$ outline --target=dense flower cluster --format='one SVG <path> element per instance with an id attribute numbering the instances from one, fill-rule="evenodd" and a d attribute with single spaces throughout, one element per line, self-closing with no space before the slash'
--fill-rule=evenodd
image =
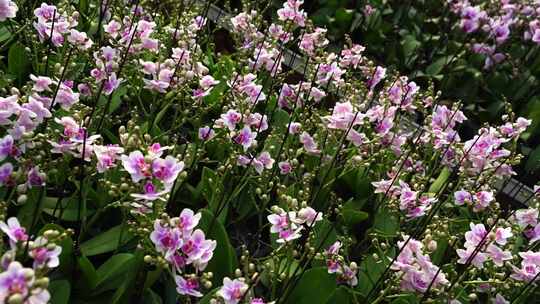
<path id="1" fill-rule="evenodd" d="M 400 284 L 402 289 L 409 291 L 413 291 L 421 293 L 425 292 L 430 285 L 434 288 L 440 288 L 441 286 L 449 284 L 445 274 L 439 271 L 439 268 L 431 262 L 429 255 L 424 253 L 424 244 L 407 236 L 403 236 L 403 241 L 398 241 L 398 247 L 401 252 L 392 266 L 393 270 L 398 272 L 401 279 Z M 431 241 L 428 245 L 432 251 L 436 248 L 437 244 L 435 241 Z"/>
<path id="2" fill-rule="evenodd" d="M 464 245 L 465 249 L 458 249 L 457 253 L 460 258 L 457 262 L 463 264 L 470 263 L 476 267 L 481 269 L 486 261 L 491 260 L 497 266 L 502 266 L 505 261 L 512 259 L 511 253 L 500 248 L 499 246 L 503 246 L 507 244 L 509 238 L 513 236 L 510 228 L 496 228 L 493 235 L 487 235 L 490 233 L 486 229 L 483 224 L 477 224 L 471 223 L 470 226 L 471 230 L 465 233 L 465 237 L 466 241 Z"/>
<path id="3" fill-rule="evenodd" d="M 500 50 L 501 46 L 509 43 L 512 39 L 517 40 L 531 41 L 534 45 L 540 43 L 540 31 L 539 6 L 538 2 L 532 1 L 517 1 L 507 0 L 484 4 L 479 1 L 459 0 L 449 0 L 450 9 L 461 18 L 460 25 L 461 29 L 466 33 L 471 35 L 475 34 L 479 36 L 479 42 L 472 44 L 472 51 L 485 56 L 485 69 L 489 68 L 497 64 L 506 59 L 505 52 Z"/>
<path id="4" fill-rule="evenodd" d="M 47 303 L 59 287 L 47 289 L 49 281 L 74 287 L 72 302 L 89 302 L 114 290 L 114 299 L 160 302 L 162 294 L 170 301 L 236 304 L 286 303 L 304 298 L 329 303 L 391 302 L 396 297 L 411 296 L 458 303 L 479 298 L 505 303 L 538 279 L 540 273 L 538 191 L 522 207 L 507 206 L 498 194 L 520 159 L 516 149 L 519 138 L 533 122 L 510 113 L 502 117 L 500 126 L 485 125 L 469 134 L 461 131 L 467 118 L 457 105 L 442 99 L 432 88 L 422 89 L 419 80 L 399 75 L 367 58 L 364 45 L 349 43 L 331 53 L 326 29 L 313 26 L 299 0 L 286 0 L 271 23 L 258 10 L 240 11 L 217 24 L 208 20 L 210 6 L 181 3 L 181 13 L 140 1 L 75 8 L 70 3 L 40 4 L 29 21 L 18 15 L 16 3 L 0 1 L 0 20 L 10 19 L 23 35 L 37 35 L 32 72 L 0 83 L 0 154 L 0 219 L 0 229 L 5 233 L 0 278 L 0 301 L 8 303 Z M 498 49 L 509 37 L 518 11 L 527 7 L 504 1 L 505 18 L 464 1 L 450 4 L 462 17 L 461 27 L 469 33 L 485 31 L 493 45 L 479 47 L 496 60 Z M 233 29 L 225 38 L 231 50 L 217 50 L 221 27 Z M 320 282 L 327 284 L 312 294 L 297 294 Z M 300 51 L 291 58 L 285 57 L 287 47 Z M 293 63 L 302 55 L 300 68 Z"/>
<path id="5" fill-rule="evenodd" d="M 269 214 L 267 218 L 271 225 L 270 232 L 278 234 L 277 242 L 280 243 L 290 242 L 301 237 L 301 232 L 304 228 L 311 227 L 318 221 L 322 220 L 322 213 L 316 211 L 310 207 L 306 207 L 296 211 L 288 211 L 288 212 L 277 206 L 273 206 L 273 214 Z"/>
<path id="6" fill-rule="evenodd" d="M 174 270 L 183 275 L 175 275 L 178 293 L 182 295 L 189 295 L 197 297 L 201 297 L 203 293 L 200 293 L 198 279 L 192 275 L 185 274 L 185 268 L 189 265 L 193 265 L 197 271 L 203 271 L 213 256 L 213 252 L 216 246 L 216 242 L 212 240 L 206 240 L 204 232 L 200 229 L 194 230 L 198 224 L 202 214 L 194 214 L 192 210 L 184 208 L 179 217 L 171 218 L 168 222 L 164 223 L 160 220 L 154 221 L 154 229 L 150 236 L 151 241 L 153 242 L 157 251 L 161 253 Z"/>
<path id="7" fill-rule="evenodd" d="M 326 259 L 326 264 L 328 269 L 328 273 L 336 273 L 338 282 L 341 282 L 349 285 L 353 287 L 358 284 L 357 271 L 357 265 L 355 262 L 351 262 L 349 265 L 345 264 L 344 259 L 339 253 L 342 246 L 342 242 L 337 241 L 324 251 L 324 255 Z"/>
<path id="8" fill-rule="evenodd" d="M 0 273 L 0 300 L 4 303 L 25 303 L 32 304 L 49 303 L 51 296 L 47 289 L 49 280 L 46 276 L 46 273 L 59 266 L 59 256 L 62 252 L 62 248 L 56 244 L 67 236 L 65 232 L 61 234 L 58 230 L 47 230 L 41 235 L 32 239 L 28 234 L 25 228 L 21 226 L 17 218 L 12 217 L 5 222 L 0 220 L 0 228 L 4 235 L 6 235 L 9 241 L 10 250 L 5 253 L 1 259 L 1 263 L 2 273 Z M 33 261 L 31 269 L 24 267 L 16 258 L 22 251 L 29 256 Z"/>

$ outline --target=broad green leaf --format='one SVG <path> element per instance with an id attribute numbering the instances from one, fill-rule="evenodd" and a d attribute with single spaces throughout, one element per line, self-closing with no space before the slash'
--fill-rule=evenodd
<path id="1" fill-rule="evenodd" d="M 255 192 L 252 184 L 248 184 L 240 193 L 237 197 L 233 202 L 236 210 L 239 216 L 234 221 L 240 221 L 245 218 L 254 215 L 257 211 L 257 203 L 255 197 Z"/>
<path id="2" fill-rule="evenodd" d="M 159 278 L 161 275 L 163 271 L 163 269 L 161 268 L 156 268 L 155 270 L 149 271 L 147 272 L 145 282 L 143 288 L 146 290 L 150 288 Z"/>
<path id="3" fill-rule="evenodd" d="M 360 203 L 355 200 L 351 199 L 345 203 L 342 209 L 342 216 L 344 221 L 346 225 L 351 226 L 353 226 L 360 223 L 365 220 L 368 219 L 369 215 L 368 213 L 363 211 L 359 210 L 358 205 L 360 205 Z"/>
<path id="4" fill-rule="evenodd" d="M 218 140 L 213 140 L 205 143 L 206 152 L 207 152 L 210 159 L 218 161 L 223 161 L 231 154 L 229 154 L 231 149 L 232 148 L 227 145 L 223 145 L 223 142 L 222 142 Z"/>
<path id="5" fill-rule="evenodd" d="M 32 224 L 37 220 L 36 216 L 39 217 L 43 207 L 42 199 L 46 196 L 46 189 L 39 187 L 34 187 L 27 192 L 27 198 L 26 202 L 19 210 L 17 217 L 21 225 L 27 229 L 33 229 Z"/>
<path id="6" fill-rule="evenodd" d="M 327 267 L 315 267 L 307 270 L 302 276 L 297 278 L 298 280 L 296 285 L 289 295 L 286 303 L 291 304 L 302 304 L 325 303 L 330 299 L 337 286 L 335 275 L 328 274 Z"/>
<path id="7" fill-rule="evenodd" d="M 164 304 L 177 304 L 178 293 L 176 291 L 176 285 L 173 279 L 169 276 L 169 279 L 165 280 L 164 288 L 165 292 L 161 294 L 162 295 Z"/>
<path id="8" fill-rule="evenodd" d="M 214 289 L 209 292 L 203 297 L 201 299 L 198 303 L 201 304 L 210 304 L 211 300 L 213 299 L 215 294 L 220 288 L 220 287 Z"/>
<path id="9" fill-rule="evenodd" d="M 522 138 L 526 140 L 531 137 L 540 134 L 540 98 L 534 96 L 527 104 L 521 115 L 528 118 L 532 120 L 532 123 L 527 130 L 523 133 Z"/>
<path id="10" fill-rule="evenodd" d="M 144 294 L 142 303 L 145 304 L 162 304 L 163 302 L 160 296 L 151 290 L 149 289 L 150 290 L 146 290 Z"/>
<path id="11" fill-rule="evenodd" d="M 426 68 L 426 74 L 430 76 L 435 76 L 442 72 L 445 67 L 446 66 L 451 64 L 449 60 L 452 60 L 453 56 L 442 56 L 444 57 L 439 58 Z"/>
<path id="12" fill-rule="evenodd" d="M 353 17 L 353 10 L 343 9 L 345 8 L 339 8 L 335 13 L 335 20 L 339 27 L 343 29 L 344 30 L 348 30 L 352 21 Z"/>
<path id="13" fill-rule="evenodd" d="M 88 9 L 89 5 L 88 0 L 79 0 L 79 11 L 84 14 L 87 14 Z"/>
<path id="14" fill-rule="evenodd" d="M 330 298 L 326 303 L 328 304 L 332 304 L 336 303 L 343 304 L 351 303 L 351 295 L 350 293 L 345 286 L 339 286 L 332 294 Z"/>
<path id="15" fill-rule="evenodd" d="M 106 128 L 103 128 L 102 131 L 109 141 L 113 144 L 119 144 L 121 143 L 118 137 L 111 132 L 111 131 Z"/>
<path id="16" fill-rule="evenodd" d="M 375 261 L 372 255 L 368 255 L 360 264 L 359 269 L 359 283 L 356 289 L 366 297 L 373 287 L 384 271 L 386 266 L 381 259 Z"/>
<path id="17" fill-rule="evenodd" d="M 337 235 L 333 224 L 325 218 L 314 225 L 313 230 L 315 238 L 313 246 L 317 249 L 322 249 L 328 247 L 336 241 Z"/>
<path id="18" fill-rule="evenodd" d="M 410 62 L 414 61 L 410 59 L 411 56 L 415 56 L 417 49 L 421 47 L 421 43 L 412 35 L 406 35 L 401 42 L 402 44 L 403 55 L 406 62 Z"/>
<path id="19" fill-rule="evenodd" d="M 143 282 L 137 279 L 139 273 L 144 265 L 144 259 L 143 261 L 144 253 L 142 250 L 137 250 L 134 256 L 128 264 L 130 265 L 123 274 L 119 275 L 120 282 L 120 286 L 115 292 L 111 301 L 111 304 L 131 303 L 134 296 L 138 298 L 143 294 L 144 290 L 143 286 Z M 106 287 L 113 284 L 109 282 Z"/>
<path id="20" fill-rule="evenodd" d="M 11 38 L 11 34 L 7 27 L 3 26 L 1 27 L 0 28 L 0 43 L 1 43 Z"/>
<path id="21" fill-rule="evenodd" d="M 390 211 L 384 208 L 380 208 L 378 212 L 375 216 L 373 228 L 376 232 L 381 233 L 385 236 L 396 236 L 399 229 L 399 222 L 396 216 L 390 213 Z"/>
<path id="22" fill-rule="evenodd" d="M 202 217 L 200 223 L 200 227 L 205 233 L 207 239 L 212 239 L 216 241 L 217 245 L 212 258 L 209 263 L 205 271 L 210 271 L 214 273 L 213 283 L 217 286 L 222 284 L 222 279 L 226 276 L 231 276 L 234 270 L 233 266 L 236 256 L 229 250 L 230 246 L 229 238 L 226 230 L 222 224 L 217 220 L 214 219 L 214 215 L 207 209 L 200 210 Z"/>
<path id="23" fill-rule="evenodd" d="M 540 167 L 540 146 L 535 149 L 528 155 L 525 167 L 527 171 L 534 171 L 539 169 Z"/>
<path id="24" fill-rule="evenodd" d="M 428 191 L 430 193 L 437 194 L 446 183 L 451 174 L 451 170 L 446 167 L 444 167 L 437 178 L 430 187 Z"/>
<path id="25" fill-rule="evenodd" d="M 235 248 L 230 244 L 229 247 L 229 254 L 232 258 L 231 259 L 231 269 L 237 269 L 239 265 L 238 264 L 238 260 L 236 258 Z"/>
<path id="26" fill-rule="evenodd" d="M 76 196 L 61 199 L 60 201 L 55 197 L 45 197 L 43 204 L 43 212 L 56 218 L 59 218 L 64 221 L 71 221 L 71 222 L 79 220 L 79 203 L 78 193 Z M 94 214 L 95 210 L 86 209 L 86 215 L 88 216 Z M 81 211 L 81 219 L 84 215 L 82 209 Z"/>
<path id="27" fill-rule="evenodd" d="M 159 123 L 163 118 L 169 112 L 169 108 L 171 105 L 171 101 L 164 106 L 162 108 L 157 114 L 154 119 L 154 128 L 158 126 Z"/>
<path id="28" fill-rule="evenodd" d="M 339 178 L 339 182 L 336 183 L 336 187 L 341 188 L 342 186 L 347 193 L 355 194 L 353 195 L 358 199 L 363 199 L 368 197 L 372 192 L 371 188 L 372 188 L 370 179 L 365 175 L 365 171 L 362 169 L 352 169 L 354 170 L 349 170 Z"/>
<path id="29" fill-rule="evenodd" d="M 98 294 L 104 291 L 118 288 L 120 285 L 126 281 L 126 275 L 131 272 L 127 271 L 132 268 L 135 257 L 133 254 L 125 253 L 121 253 L 113 256 L 97 269 L 97 276 L 98 278 L 96 286 L 95 294 Z"/>
<path id="30" fill-rule="evenodd" d="M 223 81 L 211 89 L 209 94 L 208 95 L 204 97 L 204 102 L 205 104 L 214 105 L 220 104 L 222 100 L 224 92 L 228 89 L 227 84 Z"/>
<path id="31" fill-rule="evenodd" d="M 122 224 L 112 228 L 81 244 L 81 251 L 84 255 L 89 256 L 97 255 L 115 250 L 117 247 L 122 245 L 130 241 L 134 236 L 128 232 L 127 227 L 122 227 Z"/>
<path id="32" fill-rule="evenodd" d="M 437 248 L 431 257 L 432 257 L 432 261 L 435 265 L 439 265 L 442 262 L 446 252 L 449 245 L 449 241 L 445 238 L 446 239 L 441 239 L 437 241 Z"/>
<path id="33" fill-rule="evenodd" d="M 216 194 L 218 188 L 220 188 L 221 181 L 217 173 L 205 166 L 202 171 L 201 184 L 201 192 L 203 196 L 207 201 L 210 207 L 211 211 L 215 212 L 217 207 L 214 203 L 217 204 L 217 202 L 219 195 Z"/>
<path id="34" fill-rule="evenodd" d="M 285 256 L 279 260 L 275 266 L 274 259 L 270 258 L 264 263 L 269 263 L 270 267 L 277 276 L 283 275 L 287 278 L 300 273 L 300 270 L 297 270 L 299 266 L 298 260 L 294 259 L 290 259 Z M 272 283 L 269 281 L 267 276 L 269 272 L 265 271 L 260 279 L 268 286 Z"/>
<path id="35" fill-rule="evenodd" d="M 273 126 L 278 126 L 279 128 L 283 128 L 287 126 L 289 126 L 288 125 L 290 118 L 289 114 L 285 111 L 281 109 L 277 109 L 274 113 L 272 118 L 274 122 L 273 121 Z"/>
<path id="36" fill-rule="evenodd" d="M 228 204 L 226 207 L 223 198 L 223 183 L 219 175 L 214 171 L 204 166 L 202 173 L 201 182 L 200 181 L 201 189 L 201 194 L 206 200 L 208 204 L 208 208 L 213 214 L 217 214 L 219 212 L 218 218 L 221 223 L 224 223 L 226 219 L 228 211 Z"/>
<path id="37" fill-rule="evenodd" d="M 98 275 L 93 265 L 86 256 L 80 256 L 78 259 L 78 268 L 81 273 L 81 279 L 77 281 L 77 286 L 82 290 L 87 293 L 97 285 L 98 279 Z"/>
<path id="38" fill-rule="evenodd" d="M 127 94 L 127 88 L 126 86 L 122 86 L 118 88 L 112 93 L 112 95 L 108 113 L 110 114 L 116 111 L 120 106 L 121 105 L 123 96 Z"/>
<path id="39" fill-rule="evenodd" d="M 18 79 L 20 84 L 27 75 L 31 66 L 30 63 L 30 56 L 27 55 L 24 45 L 19 42 L 15 42 L 10 48 L 8 52 L 8 72 L 13 75 Z"/>
<path id="40" fill-rule="evenodd" d="M 71 291 L 71 286 L 68 280 L 56 280 L 50 282 L 48 289 L 51 295 L 51 298 L 50 303 L 53 304 L 69 304 L 70 295 Z"/>

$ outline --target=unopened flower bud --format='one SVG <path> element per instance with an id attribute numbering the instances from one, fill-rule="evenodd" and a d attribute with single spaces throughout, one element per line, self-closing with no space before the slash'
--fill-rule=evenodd
<path id="1" fill-rule="evenodd" d="M 56 238 L 59 234 L 60 233 L 56 230 L 47 230 L 44 232 L 44 236 L 48 239 Z"/>
<path id="2" fill-rule="evenodd" d="M 26 280 L 30 280 L 33 279 L 34 275 L 34 271 L 32 269 L 26 268 L 23 270 L 23 274 Z"/>
<path id="3" fill-rule="evenodd" d="M 242 271 L 240 269 L 236 269 L 235 272 L 235 276 L 237 277 L 241 277 L 242 275 Z"/>
<path id="4" fill-rule="evenodd" d="M 432 252 L 436 250 L 437 248 L 437 242 L 433 240 L 431 240 L 428 244 L 427 249 L 428 247 L 428 250 Z"/>
<path id="5" fill-rule="evenodd" d="M 20 195 L 17 199 L 17 204 L 21 205 L 26 203 L 28 198 L 26 194 L 22 194 L 24 195 Z"/>
<path id="6" fill-rule="evenodd" d="M 24 299 L 22 295 L 18 293 L 16 293 L 9 297 L 8 301 L 6 302 L 9 304 L 22 304 Z"/>
<path id="7" fill-rule="evenodd" d="M 48 287 L 49 283 L 49 278 L 47 277 L 43 277 L 39 279 L 33 284 L 37 287 L 43 288 L 46 289 Z"/>

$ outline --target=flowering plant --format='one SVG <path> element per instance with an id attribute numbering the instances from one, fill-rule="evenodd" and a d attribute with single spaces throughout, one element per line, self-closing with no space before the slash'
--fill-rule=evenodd
<path id="1" fill-rule="evenodd" d="M 0 297 L 4 303 L 274 303 L 327 303 L 416 302 L 458 303 L 524 301 L 534 290 L 540 273 L 538 207 L 540 191 L 536 191 L 524 202 L 512 207 L 501 195 L 521 158 L 515 148 L 531 121 L 509 111 L 498 125 L 485 125 L 470 135 L 460 130 L 467 117 L 456 103 L 447 102 L 430 86 L 424 88 L 408 77 L 395 73 L 364 55 L 365 46 L 346 42 L 339 51 L 330 51 L 326 30 L 312 25 L 301 0 L 286 0 L 271 21 L 255 9 L 228 15 L 208 2 L 186 1 L 159 4 L 130 0 L 120 3 L 106 1 L 96 4 L 63 2 L 24 8 L 9 0 L 0 7 L 10 34 L 6 79 L 0 83 L 0 229 L 2 233 L 0 268 Z"/>
<path id="2" fill-rule="evenodd" d="M 365 46 L 365 53 L 372 58 L 398 70 L 422 86 L 432 82 L 443 98 L 462 100 L 464 104 L 463 110 L 469 119 L 462 128 L 475 128 L 485 122 L 500 123 L 500 118 L 511 104 L 512 111 L 532 120 L 532 124 L 521 136 L 520 152 L 527 156 L 517 169 L 534 180 L 538 179 L 540 171 L 538 165 L 540 150 L 538 146 L 540 104 L 537 91 L 539 74 L 537 55 L 539 31 L 538 1 L 505 1 L 450 0 L 432 1 L 312 1 L 308 10 L 311 18 L 317 26 L 327 28 L 330 44 L 338 45 L 348 39 Z M 523 177 L 522 181 L 526 183 L 531 179 Z"/>

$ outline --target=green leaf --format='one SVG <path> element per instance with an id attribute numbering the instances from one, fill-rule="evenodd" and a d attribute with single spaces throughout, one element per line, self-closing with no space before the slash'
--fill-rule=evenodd
<path id="1" fill-rule="evenodd" d="M 345 203 L 342 209 L 342 214 L 341 214 L 346 225 L 351 226 L 353 226 L 362 222 L 369 218 L 369 214 L 366 212 L 358 210 L 358 205 L 362 205 L 359 202 L 352 199 L 351 199 Z"/>
<path id="2" fill-rule="evenodd" d="M 103 128 L 102 131 L 108 140 L 113 144 L 117 144 L 119 145 L 121 143 L 118 137 L 111 132 L 111 131 L 106 128 Z"/>
<path id="3" fill-rule="evenodd" d="M 78 280 L 77 285 L 82 291 L 87 292 L 95 287 L 98 281 L 98 275 L 93 265 L 86 256 L 80 256 L 78 259 L 78 265 L 82 275 L 82 279 Z"/>
<path id="4" fill-rule="evenodd" d="M 223 81 L 211 89 L 209 94 L 208 95 L 204 97 L 204 102 L 205 104 L 214 105 L 219 104 L 219 101 L 221 101 L 223 96 L 223 93 L 228 89 L 227 84 Z"/>
<path id="5" fill-rule="evenodd" d="M 430 187 L 428 191 L 430 193 L 432 193 L 437 194 L 446 183 L 451 174 L 451 170 L 446 167 L 444 167 L 437 178 Z"/>
<path id="6" fill-rule="evenodd" d="M 375 261 L 372 255 L 368 255 L 360 264 L 359 269 L 359 283 L 356 289 L 365 296 L 370 292 L 373 287 L 384 271 L 386 266 L 381 260 Z"/>
<path id="7" fill-rule="evenodd" d="M 121 228 L 123 224 L 116 226 L 107 231 L 102 233 L 95 237 L 81 244 L 81 251 L 84 255 L 89 256 L 97 255 L 115 250 L 120 246 L 130 241 L 134 236 L 128 232 L 126 227 Z"/>
<path id="8" fill-rule="evenodd" d="M 169 111 L 169 109 L 171 105 L 170 101 L 169 103 L 162 107 L 162 108 L 158 113 L 155 118 L 153 123 L 155 128 L 156 127 L 157 127 L 159 123 L 163 118 Z"/>
<path id="9" fill-rule="evenodd" d="M 38 187 L 34 187 L 27 192 L 27 200 L 25 204 L 19 210 L 17 217 L 21 225 L 27 229 L 32 229 L 31 225 L 34 221 L 36 214 L 38 218 L 43 208 L 42 201 L 46 194 L 46 189 Z M 37 213 L 36 208 L 38 208 Z"/>
<path id="10" fill-rule="evenodd" d="M 50 303 L 53 304 L 68 304 L 69 302 L 71 290 L 71 286 L 68 280 L 57 280 L 55 281 L 50 282 L 48 289 L 51 295 L 51 298 Z"/>
<path id="11" fill-rule="evenodd" d="M 322 248 L 327 248 L 336 241 L 337 237 L 336 231 L 332 222 L 328 221 L 327 219 L 323 219 L 315 224 L 313 228 L 315 240 L 314 245 L 315 249 Z"/>
<path id="12" fill-rule="evenodd" d="M 522 138 L 526 140 L 531 137 L 540 134 L 540 98 L 534 97 L 530 100 L 529 100 L 523 112 L 521 112 L 521 115 L 528 118 L 532 120 L 532 123 L 527 130 L 523 133 Z"/>
<path id="13" fill-rule="evenodd" d="M 410 59 L 411 56 L 415 56 L 415 54 L 417 50 L 421 45 L 421 43 L 417 40 L 415 36 L 411 35 L 406 35 L 401 43 L 402 43 L 402 45 L 403 55 L 406 62 L 410 62 L 414 61 Z"/>
<path id="14" fill-rule="evenodd" d="M 110 114 L 117 110 L 120 106 L 122 102 L 122 98 L 126 93 L 127 95 L 127 88 L 126 86 L 122 86 L 118 88 L 113 92 L 113 96 L 111 98 L 111 102 L 109 106 L 109 110 L 108 113 Z"/>
<path id="15" fill-rule="evenodd" d="M 79 11 L 82 13 L 87 14 L 88 8 L 89 7 L 88 0 L 79 0 Z"/>
<path id="16" fill-rule="evenodd" d="M 216 207 L 213 203 L 217 204 L 218 196 L 220 195 L 216 195 L 217 189 L 221 183 L 220 179 L 217 173 L 205 166 L 202 171 L 201 184 L 201 193 L 208 203 L 211 209 L 210 210 L 214 212 Z"/>
<path id="17" fill-rule="evenodd" d="M 11 38 L 11 34 L 7 27 L 3 26 L 1 27 L 0 28 L 0 43 L 5 41 Z"/>
<path id="18" fill-rule="evenodd" d="M 64 221 L 79 221 L 78 200 L 79 200 L 78 195 L 67 198 L 61 199 L 59 202 L 57 197 L 45 197 L 43 203 L 43 212 L 56 218 L 59 218 Z M 94 214 L 95 210 L 86 209 L 86 216 Z M 83 210 L 81 210 L 81 218 L 84 217 Z"/>
<path id="19" fill-rule="evenodd" d="M 435 76 L 439 74 L 444 68 L 445 66 L 450 64 L 450 60 L 451 60 L 453 56 L 444 56 L 440 58 L 439 58 L 426 68 L 426 74 L 430 76 Z"/>
<path id="20" fill-rule="evenodd" d="M 161 297 L 151 290 L 147 290 L 144 294 L 142 303 L 145 304 L 162 304 L 163 302 L 161 298 Z"/>
<path id="21" fill-rule="evenodd" d="M 534 171 L 539 169 L 540 167 L 540 146 L 535 149 L 528 155 L 525 167 L 527 171 Z"/>
<path id="22" fill-rule="evenodd" d="M 29 71 L 30 67 L 29 57 L 26 52 L 24 45 L 19 42 L 15 42 L 10 48 L 8 52 L 8 71 L 10 74 L 15 76 L 17 80 L 21 83 L 27 75 Z"/>
<path id="23" fill-rule="evenodd" d="M 348 30 L 350 24 L 351 24 L 353 17 L 353 10 L 343 9 L 345 8 L 341 8 L 336 11 L 335 16 L 335 20 L 338 25 L 344 30 Z"/>
<path id="24" fill-rule="evenodd" d="M 337 187 L 346 187 L 345 191 L 353 194 L 358 199 L 362 199 L 366 198 L 371 194 L 372 190 L 371 181 L 366 175 L 364 169 L 354 169 L 348 171 L 342 175 L 339 179 L 339 183 L 335 183 Z"/>
<path id="25" fill-rule="evenodd" d="M 300 266 L 298 260 L 294 259 L 290 260 L 290 256 L 283 256 L 277 263 L 275 266 L 275 261 L 272 257 L 268 259 L 264 262 L 269 264 L 270 266 L 268 270 L 264 271 L 261 276 L 261 281 L 267 286 L 271 286 L 272 282 L 269 277 L 269 269 L 270 269 L 278 276 L 284 276 L 288 279 L 294 275 L 298 274 L 302 271 L 296 269 Z"/>
<path id="26" fill-rule="evenodd" d="M 166 280 L 165 279 L 164 288 L 165 292 L 161 294 L 164 300 L 164 304 L 177 304 L 178 293 L 176 291 L 176 285 L 171 276 L 170 278 Z"/>
<path id="27" fill-rule="evenodd" d="M 144 290 L 143 286 L 142 281 L 138 280 L 138 275 L 141 270 L 144 266 L 144 252 L 141 250 L 137 250 L 133 258 L 129 263 L 130 267 L 125 271 L 125 275 L 120 275 L 120 286 L 115 292 L 112 300 L 112 304 L 128 303 L 132 302 L 133 297 L 139 297 L 143 295 Z"/>
<path id="28" fill-rule="evenodd" d="M 326 303 L 328 304 L 332 304 L 336 303 L 343 304 L 351 303 L 351 295 L 345 286 L 340 286 L 333 292 L 330 298 Z"/>
<path id="29" fill-rule="evenodd" d="M 97 273 L 98 278 L 94 294 L 98 294 L 104 291 L 114 289 L 120 286 L 125 281 L 126 274 L 130 272 L 128 271 L 133 265 L 134 260 L 135 256 L 133 254 L 125 253 L 119 253 L 121 254 L 114 255 L 98 268 Z"/>
<path id="30" fill-rule="evenodd" d="M 281 109 L 277 109 L 275 112 L 273 117 L 272 117 L 274 121 L 272 125 L 275 126 L 279 126 L 277 127 L 283 128 L 287 126 L 290 118 L 288 113 L 285 111 Z"/>
<path id="31" fill-rule="evenodd" d="M 210 271 L 214 273 L 213 283 L 217 286 L 221 284 L 222 280 L 225 276 L 231 276 L 234 270 L 232 265 L 235 263 L 236 257 L 229 249 L 231 245 L 229 239 L 227 232 L 223 225 L 219 221 L 215 220 L 213 213 L 206 209 L 201 209 L 200 211 L 202 215 L 200 223 L 200 227 L 206 234 L 206 238 L 215 240 L 217 243 L 216 248 L 214 251 L 213 257 L 210 261 L 205 271 Z"/>
<path id="32" fill-rule="evenodd" d="M 257 202 L 255 198 L 255 193 L 253 184 L 248 184 L 240 193 L 237 197 L 233 202 L 233 204 L 239 216 L 234 221 L 240 221 L 244 219 L 257 213 L 258 208 L 257 207 Z"/>
<path id="33" fill-rule="evenodd" d="M 223 206 L 222 198 L 223 190 L 223 184 L 219 175 L 214 171 L 204 166 L 202 173 L 201 182 L 200 181 L 202 195 L 208 203 L 208 209 L 214 214 L 220 212 L 218 218 L 221 223 L 225 222 L 228 210 L 228 208 Z"/>
<path id="34" fill-rule="evenodd" d="M 302 304 L 325 303 L 328 301 L 336 289 L 337 285 L 335 276 L 328 273 L 326 267 L 318 267 L 309 269 L 303 274 L 301 278 L 296 278 L 298 279 L 296 287 L 292 291 L 289 296 L 286 303 L 293 304 Z"/>
<path id="35" fill-rule="evenodd" d="M 437 248 L 435 251 L 432 255 L 432 261 L 435 265 L 439 265 L 442 262 L 446 252 L 449 245 L 449 241 L 445 238 L 446 239 L 441 239 L 437 241 Z"/>
<path id="36" fill-rule="evenodd" d="M 209 304 L 214 297 L 215 293 L 221 288 L 219 287 L 212 290 L 203 297 L 201 299 L 198 303 L 201 304 Z"/>
<path id="37" fill-rule="evenodd" d="M 163 269 L 161 268 L 156 268 L 155 270 L 147 272 L 146 277 L 143 288 L 145 290 L 149 289 L 159 278 L 161 275 L 163 271 Z"/>
<path id="38" fill-rule="evenodd" d="M 384 234 L 386 236 L 396 236 L 399 229 L 399 222 L 396 216 L 390 213 L 390 211 L 382 207 L 379 212 L 375 216 L 373 228 L 376 232 Z"/>

